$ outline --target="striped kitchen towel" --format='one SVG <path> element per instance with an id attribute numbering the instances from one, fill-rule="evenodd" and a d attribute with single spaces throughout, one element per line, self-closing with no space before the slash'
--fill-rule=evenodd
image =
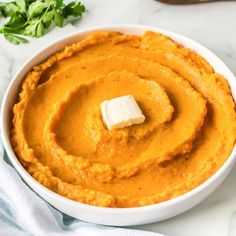
<path id="1" fill-rule="evenodd" d="M 24 235 L 48 236 L 65 235 L 94 236 L 109 236 L 107 235 L 116 236 L 161 236 L 161 234 L 150 232 L 114 227 L 109 227 L 88 223 L 65 215 L 51 206 L 30 189 L 22 180 L 17 173 L 15 169 L 11 166 L 1 143 L 0 144 L 0 236 L 8 235 L 12 236 L 15 235 L 19 236 Z"/>

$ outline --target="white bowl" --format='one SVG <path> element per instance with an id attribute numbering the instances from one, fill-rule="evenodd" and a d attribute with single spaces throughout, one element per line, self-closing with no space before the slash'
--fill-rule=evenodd
<path id="1" fill-rule="evenodd" d="M 10 142 L 10 132 L 12 113 L 12 108 L 15 103 L 18 96 L 20 86 L 25 75 L 33 66 L 38 64 L 54 53 L 68 45 L 81 39 L 91 32 L 96 31 L 119 31 L 126 34 L 134 34 L 139 35 L 148 30 L 165 34 L 186 47 L 190 48 L 202 56 L 214 67 L 215 71 L 225 76 L 232 90 L 234 100 L 236 100 L 236 79 L 229 69 L 219 58 L 206 48 L 190 39 L 172 32 L 157 28 L 147 26 L 133 25 L 117 25 L 108 27 L 94 28 L 84 31 L 80 31 L 69 36 L 63 38 L 42 50 L 26 62 L 24 66 L 20 69 L 13 79 L 6 92 L 3 102 L 1 112 L 1 125 L 2 137 L 5 148 L 11 162 L 20 175 L 29 186 L 44 199 L 56 208 L 68 215 L 77 218 L 94 223 L 104 224 L 105 225 L 124 226 L 150 223 L 164 220 L 177 215 L 193 207 L 205 198 L 219 186 L 231 170 L 236 159 L 236 149 L 235 146 L 231 154 L 225 163 L 217 172 L 201 185 L 191 191 L 176 198 L 160 203 L 148 206 L 129 208 L 106 208 L 93 206 L 76 202 L 61 196 L 48 189 L 35 180 L 22 166 L 15 155 Z"/>

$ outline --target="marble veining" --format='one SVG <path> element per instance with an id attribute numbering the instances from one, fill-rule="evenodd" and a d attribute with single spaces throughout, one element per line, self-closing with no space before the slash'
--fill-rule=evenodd
<path id="1" fill-rule="evenodd" d="M 18 69 L 37 51 L 61 37 L 74 32 L 77 30 L 85 29 L 89 27 L 113 24 L 144 24 L 163 28 L 174 31 L 189 37 L 201 43 L 210 49 L 224 61 L 236 75 L 236 32 L 235 28 L 236 18 L 236 2 L 220 2 L 180 6 L 168 5 L 151 0 L 121 0 L 117 1 L 113 0 L 81 0 L 86 6 L 88 10 L 85 16 L 80 20 L 66 26 L 65 28 L 52 30 L 46 37 L 31 41 L 31 43 L 17 46 L 12 45 L 4 40 L 0 34 L 0 74 L 1 78 L 0 87 L 0 104 L 7 86 L 10 81 Z M 236 236 L 236 165 L 228 177 L 218 189 L 206 199 L 194 208 L 176 217 L 162 222 L 147 225 L 131 227 L 140 229 L 163 233 L 170 236 Z"/>

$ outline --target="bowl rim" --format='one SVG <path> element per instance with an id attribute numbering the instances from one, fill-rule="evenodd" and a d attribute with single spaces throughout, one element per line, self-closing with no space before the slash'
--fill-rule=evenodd
<path id="1" fill-rule="evenodd" d="M 95 206 L 75 201 L 58 194 L 47 188 L 32 177 L 24 168 L 19 161 L 14 152 L 7 134 L 8 132 L 6 122 L 6 118 L 8 103 L 7 105 L 8 98 L 11 94 L 12 87 L 18 81 L 22 82 L 25 74 L 21 75 L 22 71 L 36 58 L 40 55 L 44 53 L 48 56 L 52 55 L 47 53 L 50 48 L 68 39 L 72 39 L 83 34 L 87 35 L 91 32 L 104 31 L 136 30 L 144 31 L 148 30 L 162 33 L 173 39 L 179 43 L 187 42 L 190 49 L 196 51 L 192 48 L 195 46 L 201 50 L 203 54 L 207 54 L 213 58 L 221 64 L 227 72 L 231 79 L 236 81 L 235 76 L 223 61 L 211 51 L 201 44 L 187 37 L 169 30 L 162 29 L 162 28 L 145 25 L 135 24 L 113 24 L 111 25 L 105 25 L 97 27 L 91 27 L 74 32 L 54 41 L 47 46 L 39 50 L 24 63 L 15 74 L 10 82 L 2 100 L 1 113 L 1 131 L 2 141 L 11 163 L 17 171 L 21 178 L 25 179 L 33 186 L 33 191 L 37 193 L 34 188 L 55 199 L 65 205 L 89 209 L 93 211 L 98 211 L 100 212 L 117 214 L 120 213 L 141 213 L 150 210 L 156 210 L 167 207 L 171 207 L 196 195 L 206 189 L 222 175 L 236 160 L 236 145 L 233 149 L 227 160 L 224 163 L 215 173 L 204 182 L 195 188 L 179 196 L 166 201 L 150 205 L 137 207 L 125 208 L 114 208 Z M 234 89 L 230 86 L 232 92 L 232 96 L 236 101 L 236 95 L 234 95 Z M 235 83 L 235 89 L 236 87 L 236 82 Z M 196 52 L 200 54 L 202 53 Z"/>

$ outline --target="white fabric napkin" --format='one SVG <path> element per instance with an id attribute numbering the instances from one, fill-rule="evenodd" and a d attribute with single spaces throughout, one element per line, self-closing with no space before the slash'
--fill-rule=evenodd
<path id="1" fill-rule="evenodd" d="M 160 234 L 149 232 L 113 227 L 103 226 L 89 223 L 67 216 L 55 209 L 42 199 L 25 184 L 12 166 L 7 163 L 8 159 L 7 159 L 6 153 L 4 157 L 4 150 L 2 145 L 0 142 L 0 235 L 32 235 L 43 236 L 47 235 L 51 236 L 62 235 L 96 236 L 109 236 L 107 235 L 116 236 L 161 236 Z"/>
<path id="2" fill-rule="evenodd" d="M 108 227 L 89 223 L 67 216 L 55 209 L 41 198 L 24 183 L 14 168 L 9 163 L 8 157 L 4 152 L 0 136 L 0 235 L 15 235 L 19 236 L 24 235 L 49 236 L 64 235 L 95 236 L 161 236 L 161 234 L 129 229 L 113 227 Z M 74 32 L 78 29 L 73 26 L 69 24 L 62 29 L 55 29 L 51 32 L 40 39 L 32 40 L 31 43 L 14 46 L 5 41 L 1 36 L 0 41 L 0 64 L 4 66 L 0 69 L 2 80 L 0 84 L 0 101 L 7 85 L 10 81 L 9 78 L 13 76 L 10 72 L 15 72 L 17 68 L 13 67 L 17 64 L 18 68 L 20 64 L 21 64 L 38 50 L 43 47 L 56 40 L 60 37 L 70 33 Z"/>

